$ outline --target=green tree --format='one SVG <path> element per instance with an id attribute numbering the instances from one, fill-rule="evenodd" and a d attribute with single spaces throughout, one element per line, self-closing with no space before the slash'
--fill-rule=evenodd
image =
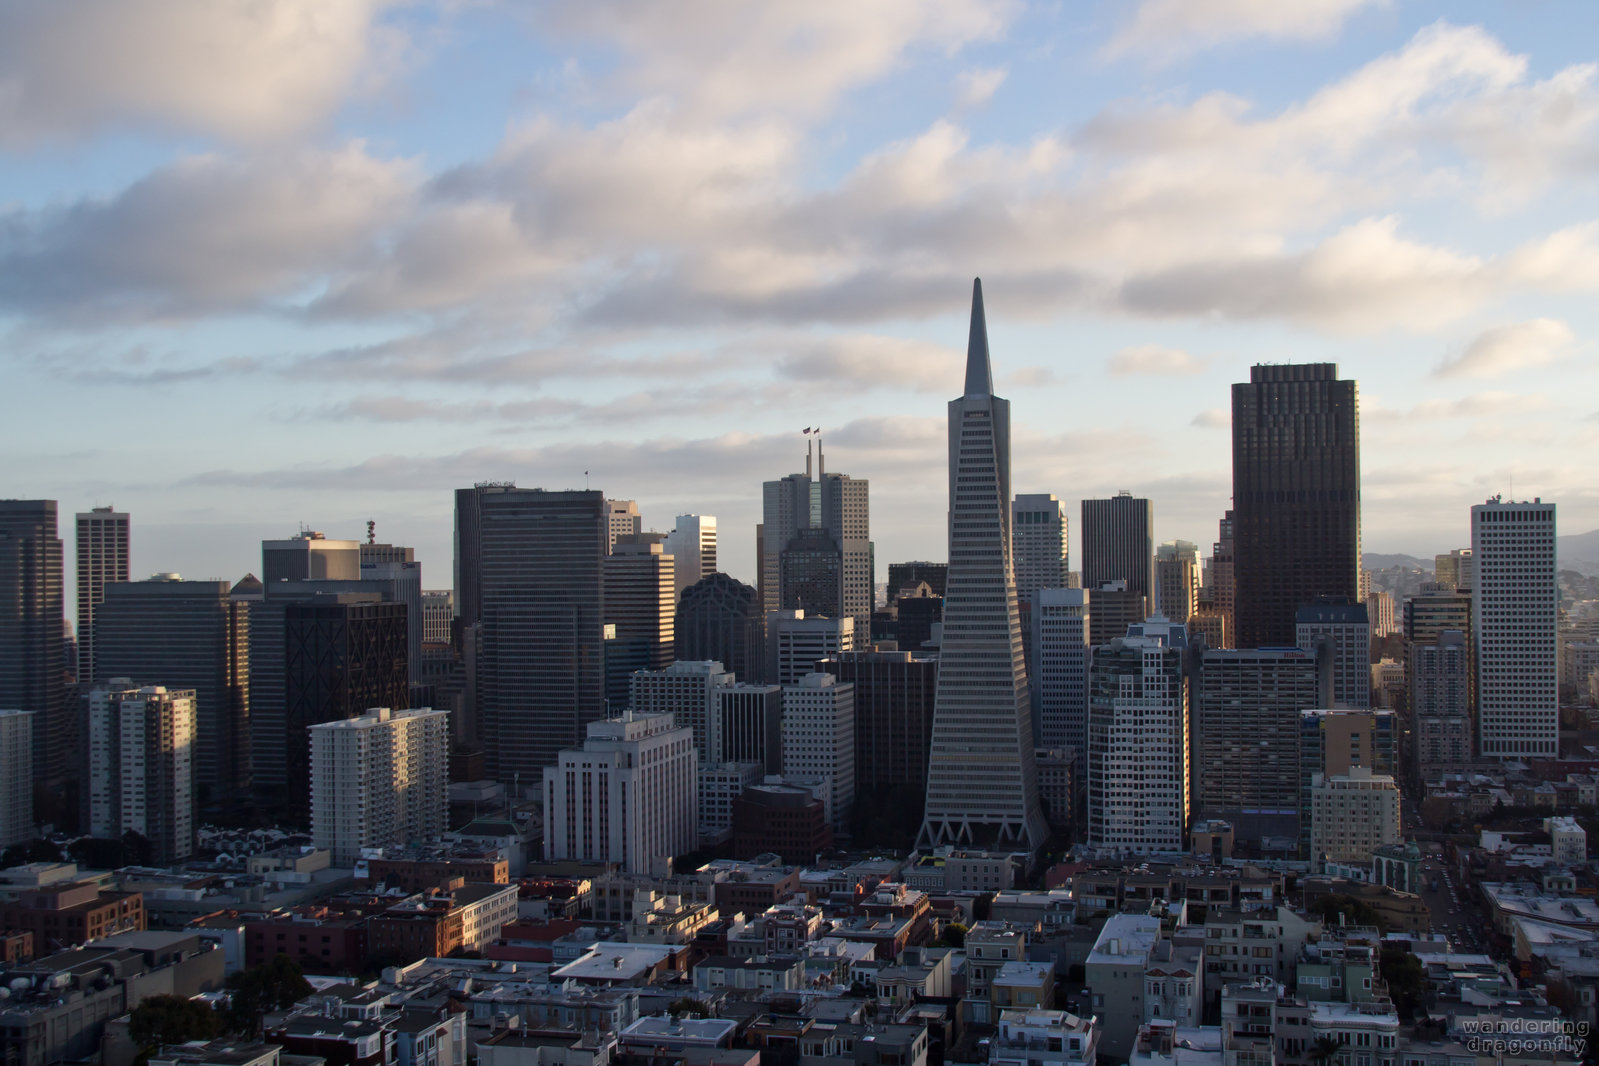
<path id="1" fill-rule="evenodd" d="M 0 853 L 0 868 L 4 868 L 38 862 L 57 863 L 63 861 L 64 857 L 61 849 L 53 843 L 40 837 L 33 840 L 12 845 Z"/>
<path id="2" fill-rule="evenodd" d="M 253 1038 L 259 1035 L 263 1016 L 267 1011 L 285 1009 L 312 993 L 312 987 L 304 978 L 300 967 L 285 954 L 279 953 L 269 963 L 239 972 L 229 979 L 227 985 L 230 993 L 229 1030 Z"/>
<path id="3" fill-rule="evenodd" d="M 1343 914 L 1348 924 L 1375 927 L 1381 932 L 1386 932 L 1387 922 L 1378 911 L 1363 901 L 1347 895 L 1334 893 L 1320 898 L 1309 909 L 1324 921 L 1335 924 L 1339 914 Z"/>
<path id="4" fill-rule="evenodd" d="M 947 947 L 956 948 L 964 948 L 968 927 L 962 922 L 951 922 L 944 926 L 941 938 L 942 945 Z"/>
<path id="5" fill-rule="evenodd" d="M 1313 1066 L 1330 1066 L 1337 1058 L 1345 1046 L 1344 1041 L 1324 1036 L 1318 1037 L 1308 1051 L 1308 1057 Z"/>
<path id="6" fill-rule="evenodd" d="M 702 1001 L 688 997 L 682 997 L 672 1002 L 668 1008 L 668 1013 L 675 1017 L 686 1015 L 702 1018 L 711 1018 L 711 1011 L 708 1005 Z"/>
<path id="7" fill-rule="evenodd" d="M 134 1042 L 148 1049 L 155 1045 L 176 1044 L 194 1040 L 209 1040 L 220 1034 L 223 1028 L 222 1017 L 208 1005 L 179 996 L 163 994 L 146 998 L 130 1013 L 129 1032 Z"/>
<path id="8" fill-rule="evenodd" d="M 1383 948 L 1380 958 L 1380 972 L 1388 987 L 1397 1012 L 1402 1021 L 1411 1022 L 1423 1004 L 1427 981 L 1424 968 L 1418 958 L 1403 947 L 1389 946 Z"/>

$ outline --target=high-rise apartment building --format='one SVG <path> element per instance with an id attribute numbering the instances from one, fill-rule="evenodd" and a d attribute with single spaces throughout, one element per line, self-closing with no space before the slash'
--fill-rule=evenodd
<path id="1" fill-rule="evenodd" d="M 839 682 L 833 675 L 813 671 L 798 679 L 796 683 L 783 686 L 782 746 L 783 772 L 786 776 L 819 778 L 827 782 L 828 806 L 835 830 L 849 827 L 855 797 L 856 758 L 855 743 L 856 714 L 853 684 Z"/>
<path id="2" fill-rule="evenodd" d="M 35 785 L 52 788 L 61 784 L 67 770 L 68 754 L 74 746 L 65 699 L 63 573 L 63 549 L 57 526 L 57 503 L 53 500 L 0 500 L 0 708 L 32 711 L 33 772 Z M 66 811 L 37 811 L 42 820 L 54 820 Z"/>
<path id="3" fill-rule="evenodd" d="M 764 483 L 762 537 L 763 613 L 789 609 L 854 619 L 858 633 L 868 634 L 874 598 L 869 519 L 869 483 L 865 480 L 826 471 L 819 438 L 815 450 L 815 478 L 812 474 L 812 455 L 808 444 L 805 471 Z M 818 586 L 829 571 L 835 575 L 837 593 L 819 594 Z M 784 554 L 797 553 L 785 577 Z M 817 556 L 823 552 L 831 558 L 831 565 Z M 805 583 L 795 585 L 796 576 Z"/>
<path id="4" fill-rule="evenodd" d="M 757 590 L 723 573 L 714 573 L 685 589 L 678 601 L 674 629 L 675 657 L 691 661 L 718 661 L 739 678 L 748 682 L 765 681 L 768 655 L 765 616 L 761 609 Z"/>
<path id="5" fill-rule="evenodd" d="M 32 727 L 35 712 L 13 709 L 0 709 L 0 849 L 34 839 L 34 827 L 32 802 L 33 760 Z"/>
<path id="6" fill-rule="evenodd" d="M 1091 607 L 1089 591 L 1081 589 L 1060 588 L 1039 591 L 1034 597 L 1031 621 L 1034 670 L 1030 677 L 1036 744 L 1041 749 L 1072 749 L 1078 764 L 1078 779 L 1086 770 L 1088 703 L 1089 626 Z"/>
<path id="7" fill-rule="evenodd" d="M 1089 845 L 1139 854 L 1182 850 L 1186 845 L 1190 800 L 1189 761 L 1189 690 L 1185 664 L 1187 643 L 1184 625 L 1154 618 L 1130 627 L 1127 635 L 1095 650 L 1090 669 L 1087 804 Z"/>
<path id="8" fill-rule="evenodd" d="M 1178 540 L 1164 543 L 1156 549 L 1155 568 L 1155 604 L 1157 613 L 1171 620 L 1185 623 L 1197 611 L 1202 579 L 1202 571 L 1198 546 L 1191 542 Z"/>
<path id="9" fill-rule="evenodd" d="M 330 850 L 333 863 L 346 867 L 360 858 L 360 849 L 438 840 L 448 828 L 448 764 L 450 733 L 447 711 L 426 708 L 399 710 L 375 706 L 357 717 L 314 725 L 308 729 L 310 756 L 309 778 L 312 836 L 315 846 Z"/>
<path id="10" fill-rule="evenodd" d="M 1429 643 L 1435 641 L 1440 634 L 1449 630 L 1458 630 L 1466 635 L 1468 643 L 1472 642 L 1473 597 L 1470 592 L 1461 592 L 1440 583 L 1424 583 L 1418 593 L 1405 601 L 1403 612 L 1403 627 L 1406 638 L 1413 643 Z"/>
<path id="11" fill-rule="evenodd" d="M 604 597 L 603 564 L 609 538 L 604 495 L 598 491 L 546 491 L 489 482 L 456 492 L 458 603 L 462 625 L 480 625 L 475 662 L 478 733 L 492 775 L 502 780 L 536 780 L 541 768 L 554 765 L 560 752 L 581 743 L 586 726 L 604 715 Z"/>
<path id="12" fill-rule="evenodd" d="M 1444 774 L 1466 772 L 1474 755 L 1471 714 L 1471 647 L 1465 634 L 1457 629 L 1441 632 L 1433 642 L 1412 645 L 1410 649 L 1410 705 L 1414 743 L 1414 773 L 1419 784 L 1435 779 Z"/>
<path id="13" fill-rule="evenodd" d="M 1356 382 L 1338 379 L 1336 364 L 1254 365 L 1250 381 L 1232 386 L 1234 556 L 1236 590 L 1234 639 L 1239 648 L 1294 646 L 1296 611 L 1329 598 L 1360 602 L 1360 500 L 1358 404 Z"/>
<path id="14" fill-rule="evenodd" d="M 1298 831 L 1301 784 L 1300 759 L 1301 749 L 1300 712 L 1326 706 L 1332 701 L 1332 650 L 1284 649 L 1208 649 L 1203 652 L 1193 699 L 1192 798 L 1197 818 L 1226 820 L 1232 824 L 1238 840 L 1258 841 L 1269 836 L 1292 838 Z"/>
<path id="15" fill-rule="evenodd" d="M 80 683 L 92 682 L 96 677 L 94 666 L 94 625 L 96 608 L 103 599 L 107 584 L 129 581 L 129 515 L 107 506 L 78 513 L 76 517 L 76 587 L 77 609 L 78 677 Z"/>
<path id="16" fill-rule="evenodd" d="M 642 532 L 642 523 L 636 500 L 605 500 L 608 541 L 608 549 L 616 544 L 621 538 L 637 536 Z"/>
<path id="17" fill-rule="evenodd" d="M 174 574 L 158 574 L 147 580 L 107 585 L 96 619 L 98 676 L 83 680 L 99 682 L 122 676 L 140 683 L 160 683 L 174 689 L 192 690 L 195 698 L 196 740 L 193 757 L 193 778 L 197 803 L 205 805 L 243 799 L 251 786 L 250 605 L 232 599 L 228 581 L 184 581 Z"/>
<path id="18" fill-rule="evenodd" d="M 683 591 L 711 574 L 718 572 L 717 551 L 717 524 L 715 516 L 707 515 L 689 514 L 677 516 L 674 530 L 666 537 L 664 550 L 674 558 L 674 601 Z"/>
<path id="19" fill-rule="evenodd" d="M 1333 705 L 1355 708 L 1371 707 L 1371 632 L 1365 603 L 1321 603 L 1300 608 L 1295 615 L 1295 647 L 1311 649 L 1326 641 L 1332 652 L 1333 688 Z"/>
<path id="20" fill-rule="evenodd" d="M 187 859 L 193 852 L 195 836 L 195 803 L 193 767 L 197 730 L 195 692 L 156 686 L 134 687 L 124 680 L 93 688 L 89 694 L 86 733 L 88 824 L 89 834 L 104 839 L 118 839 L 130 831 L 150 842 L 153 861 L 161 866 Z"/>
<path id="21" fill-rule="evenodd" d="M 666 667 L 639 671 L 631 676 L 631 695 L 628 705 L 634 712 L 643 715 L 670 714 L 676 726 L 693 730 L 696 750 L 702 766 L 713 766 L 729 760 L 723 756 L 722 718 L 720 712 L 720 690 L 733 685 L 736 679 L 720 662 L 679 660 Z"/>
<path id="22" fill-rule="evenodd" d="M 1081 504 L 1081 534 L 1083 543 L 1082 584 L 1084 588 L 1097 589 L 1109 582 L 1124 581 L 1128 590 L 1152 605 L 1155 592 L 1152 502 L 1147 499 L 1134 497 L 1126 490 L 1108 499 L 1083 500 Z"/>
<path id="23" fill-rule="evenodd" d="M 671 715 L 640 715 L 630 712 L 620 717 L 588 723 L 584 746 L 559 752 L 557 764 L 544 768 L 545 860 L 616 864 L 624 874 L 665 874 L 665 861 L 697 847 L 697 756 L 691 729 L 675 726 Z"/>
<path id="24" fill-rule="evenodd" d="M 635 671 L 656 671 L 666 669 L 674 660 L 675 588 L 675 557 L 665 551 L 663 545 L 638 534 L 617 541 L 604 561 L 606 642 L 605 647 L 606 698 L 608 707 L 618 711 L 629 706 L 630 678 Z"/>
<path id="25" fill-rule="evenodd" d="M 1019 494 L 1012 501 L 1012 552 L 1018 598 L 1023 598 L 1040 589 L 1059 589 L 1067 587 L 1069 571 L 1069 552 L 1068 521 L 1064 503 L 1052 494 Z"/>
<path id="26" fill-rule="evenodd" d="M 1479 753 L 1486 757 L 1555 757 L 1558 753 L 1558 586 L 1555 555 L 1556 509 L 1554 503 L 1503 501 L 1497 497 L 1472 508 L 1472 556 L 1476 566 L 1472 631 L 1476 644 Z"/>
<path id="27" fill-rule="evenodd" d="M 993 394 L 991 365 L 980 281 L 975 281 L 963 395 L 948 404 L 949 566 L 923 828 L 918 839 L 921 845 L 1040 846 L 1048 832 L 1038 797 L 1031 715 L 1012 557 L 1010 403 Z"/>
<path id="28" fill-rule="evenodd" d="M 304 530 L 291 539 L 263 541 L 263 584 L 269 588 L 281 582 L 320 580 L 356 580 L 360 578 L 361 553 L 359 542 L 351 540 L 329 540 L 321 532 Z"/>
<path id="29" fill-rule="evenodd" d="M 802 677 L 814 671 L 819 661 L 856 648 L 853 618 L 809 617 L 801 610 L 780 610 L 769 615 L 767 620 L 769 653 L 766 671 L 767 681 L 786 687 L 797 684 Z"/>

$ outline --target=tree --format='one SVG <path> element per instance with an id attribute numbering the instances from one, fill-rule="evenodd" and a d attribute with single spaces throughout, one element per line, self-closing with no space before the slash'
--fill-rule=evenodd
<path id="1" fill-rule="evenodd" d="M 668 1011 L 674 1018 L 685 1014 L 701 1018 L 710 1018 L 712 1013 L 708 1005 L 702 1001 L 688 997 L 682 997 L 672 1002 L 668 1007 Z"/>
<path id="2" fill-rule="evenodd" d="M 1324 921 L 1333 924 L 1337 922 L 1337 916 L 1341 913 L 1349 923 L 1354 925 L 1375 927 L 1381 932 L 1386 932 L 1387 920 L 1374 908 L 1365 902 L 1354 897 L 1342 894 L 1334 893 L 1320 898 L 1309 909 Z"/>
<path id="3" fill-rule="evenodd" d="M 1419 959 L 1405 948 L 1396 946 L 1385 946 L 1380 955 L 1380 971 L 1389 988 L 1390 994 L 1401 1020 L 1411 1022 L 1422 1005 L 1427 983 L 1425 971 Z"/>
<path id="4" fill-rule="evenodd" d="M 968 927 L 962 922 L 951 922 L 944 926 L 941 938 L 942 945 L 953 948 L 964 948 Z"/>
<path id="5" fill-rule="evenodd" d="M 0 853 L 0 869 L 37 862 L 56 863 L 63 861 L 64 857 L 60 847 L 47 840 L 38 838 L 33 840 L 12 845 Z"/>
<path id="6" fill-rule="evenodd" d="M 1317 1038 L 1308 1051 L 1308 1059 L 1316 1066 L 1330 1066 L 1340 1054 L 1345 1046 L 1345 1041 L 1323 1036 Z"/>
<path id="7" fill-rule="evenodd" d="M 129 1033 L 134 1042 L 147 1048 L 153 1045 L 177 1044 L 193 1040 L 210 1040 L 221 1033 L 224 1024 L 217 1012 L 205 1004 L 174 995 L 163 994 L 146 998 L 130 1014 Z"/>
<path id="8" fill-rule="evenodd" d="M 267 1011 L 287 1008 L 312 993 L 313 988 L 304 978 L 300 967 L 285 954 L 279 953 L 269 963 L 234 974 L 226 983 L 230 992 L 229 1029 L 252 1038 L 259 1035 L 262 1017 Z"/>
<path id="9" fill-rule="evenodd" d="M 986 921 L 990 916 L 995 893 L 989 892 L 978 896 L 973 902 L 973 919 L 979 921 Z"/>

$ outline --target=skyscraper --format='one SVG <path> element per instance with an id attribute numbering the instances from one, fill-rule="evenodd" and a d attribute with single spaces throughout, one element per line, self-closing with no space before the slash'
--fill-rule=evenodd
<path id="1" fill-rule="evenodd" d="M 1034 712 L 1036 746 L 1052 749 L 1072 748 L 1080 781 L 1086 768 L 1087 737 L 1090 592 L 1082 589 L 1061 588 L 1040 591 L 1034 598 L 1032 618 L 1035 673 L 1029 678 Z"/>
<path id="2" fill-rule="evenodd" d="M 785 686 L 796 684 L 805 675 L 813 671 L 820 660 L 853 650 L 856 646 L 854 624 L 851 618 L 808 617 L 805 612 L 784 610 L 773 613 L 768 620 L 768 658 L 766 668 L 766 681 Z"/>
<path id="3" fill-rule="evenodd" d="M 639 535 L 642 531 L 642 524 L 636 501 L 607 499 L 605 502 L 607 515 L 608 547 L 613 547 L 620 538 Z"/>
<path id="4" fill-rule="evenodd" d="M 812 477 L 812 454 L 808 445 L 805 471 L 764 483 L 762 536 L 763 613 L 786 609 L 804 609 L 807 614 L 854 618 L 857 633 L 868 634 L 874 598 L 869 521 L 869 483 L 865 480 L 826 471 L 819 437 L 815 449 L 815 473 Z M 830 571 L 837 591 L 821 594 L 818 589 Z M 797 553 L 785 573 L 784 555 Z M 823 599 L 826 603 L 801 603 L 802 598 Z"/>
<path id="5" fill-rule="evenodd" d="M 1472 507 L 1472 557 L 1476 565 L 1472 633 L 1477 644 L 1478 749 L 1483 757 L 1553 757 L 1558 754 L 1558 648 L 1557 615 L 1559 594 L 1555 554 L 1556 506 L 1540 502 L 1506 502 L 1496 498 Z"/>
<path id="6" fill-rule="evenodd" d="M 57 503 L 53 500 L 0 500 L 0 709 L 32 711 L 33 774 L 35 786 L 50 789 L 61 784 L 67 768 L 67 754 L 72 745 L 65 699 L 64 655 L 63 548 L 57 532 Z M 66 811 L 36 810 L 39 819 L 52 821 Z"/>
<path id="7" fill-rule="evenodd" d="M 193 767 L 196 795 L 201 804 L 241 797 L 250 788 L 250 605 L 231 599 L 228 581 L 181 581 L 176 574 L 162 574 L 143 581 L 107 585 L 95 622 L 99 676 L 82 679 L 99 683 L 118 676 L 195 692 L 196 737 Z"/>
<path id="8" fill-rule="evenodd" d="M 767 647 L 765 617 L 761 609 L 757 590 L 723 573 L 713 573 L 686 589 L 678 601 L 674 630 L 675 657 L 695 661 L 721 661 L 728 670 L 744 681 L 759 682 L 766 678 Z"/>
<path id="9" fill-rule="evenodd" d="M 1149 499 L 1133 497 L 1130 492 L 1122 491 L 1112 498 L 1082 500 L 1081 534 L 1083 542 L 1082 587 L 1097 590 L 1107 582 L 1125 581 L 1129 592 L 1144 597 L 1146 604 L 1152 606 L 1155 589 L 1152 503 Z M 1122 636 L 1123 630 L 1112 635 Z"/>
<path id="10" fill-rule="evenodd" d="M 195 833 L 193 767 L 196 732 L 195 695 L 192 690 L 153 686 L 135 687 L 114 683 L 94 688 L 89 694 L 86 738 L 89 833 L 103 839 L 116 839 L 131 831 L 150 841 L 153 862 L 165 865 L 188 858 L 193 851 Z"/>
<path id="11" fill-rule="evenodd" d="M 1213 603 L 1222 620 L 1220 627 L 1225 640 L 1211 645 L 1230 648 L 1236 645 L 1236 581 L 1234 535 L 1234 511 L 1228 510 L 1218 524 L 1218 539 L 1214 544 L 1208 583 L 1211 587 Z"/>
<path id="12" fill-rule="evenodd" d="M 814 671 L 783 687 L 782 744 L 782 762 L 784 775 L 821 778 L 827 782 L 827 806 L 836 829 L 849 827 L 855 797 L 856 755 L 854 685 L 839 682 L 833 675 Z"/>
<path id="13" fill-rule="evenodd" d="M 263 564 L 263 584 L 269 587 L 284 581 L 331 580 L 355 580 L 360 578 L 361 551 L 359 542 L 351 540 L 329 540 L 319 531 L 303 530 L 293 538 L 262 542 Z"/>
<path id="14" fill-rule="evenodd" d="M 675 558 L 664 550 L 662 544 L 652 541 L 656 534 L 638 534 L 620 538 L 604 561 L 606 642 L 605 649 L 606 699 L 612 712 L 629 706 L 630 676 L 640 670 L 654 671 L 666 669 L 674 660 L 674 584 Z"/>
<path id="15" fill-rule="evenodd" d="M 818 669 L 854 686 L 855 720 L 855 766 L 857 805 L 871 804 L 868 817 L 902 832 L 907 839 L 920 828 L 925 797 L 938 668 L 937 658 L 916 658 L 903 651 L 850 651 L 822 661 Z"/>
<path id="16" fill-rule="evenodd" d="M 336 864 L 348 866 L 360 858 L 360 848 L 436 840 L 447 830 L 449 729 L 447 712 L 426 708 L 394 711 L 387 707 L 374 707 L 357 717 L 312 726 L 308 729 L 310 806 L 313 841 L 317 847 L 329 849 Z"/>
<path id="17" fill-rule="evenodd" d="M 925 845 L 962 844 L 1038 847 L 1048 833 L 1037 792 L 1035 757 L 1012 558 L 1009 402 L 994 395 L 980 279 L 974 285 L 964 395 L 949 402 L 949 567 L 924 819 L 919 841 Z"/>
<path id="18" fill-rule="evenodd" d="M 1423 785 L 1445 773 L 1465 772 L 1474 755 L 1470 709 L 1471 649 L 1466 635 L 1458 630 L 1445 630 L 1433 642 L 1414 644 L 1410 650 L 1410 691 L 1415 753 L 1413 769 L 1417 782 Z"/>
<path id="19" fill-rule="evenodd" d="M 422 666 L 421 647 L 425 628 L 421 566 L 415 559 L 414 548 L 368 541 L 359 545 L 359 576 L 362 581 L 378 582 L 384 601 L 404 604 L 406 608 L 408 681 L 413 684 L 420 683 Z"/>
<path id="20" fill-rule="evenodd" d="M 32 799 L 33 764 L 32 731 L 33 712 L 13 709 L 0 709 L 0 849 L 33 839 L 34 831 Z"/>
<path id="21" fill-rule="evenodd" d="M 82 683 L 95 681 L 94 623 L 96 609 L 103 599 L 107 584 L 129 581 L 129 515 L 106 507 L 98 507 L 76 515 L 76 582 L 78 661 L 78 680 Z"/>
<path id="22" fill-rule="evenodd" d="M 608 520 L 603 492 L 523 489 L 504 483 L 486 483 L 456 492 L 458 605 L 463 626 L 481 625 L 476 656 L 476 693 L 478 732 L 492 775 L 507 782 L 519 773 L 524 784 L 537 781 L 541 768 L 554 765 L 561 751 L 582 743 L 585 727 L 604 716 L 604 612 L 603 562 L 608 544 Z"/>
<path id="23" fill-rule="evenodd" d="M 1184 659 L 1187 651 L 1186 630 L 1181 624 L 1152 619 L 1130 627 L 1127 635 L 1095 650 L 1090 672 L 1089 693 L 1087 813 L 1089 845 L 1138 853 L 1181 850 L 1185 845 L 1190 811 L 1189 746 L 1190 697 Z"/>
<path id="24" fill-rule="evenodd" d="M 1068 541 L 1068 520 L 1064 504 L 1054 494 L 1022 494 L 1016 496 L 1012 505 L 1013 561 L 1018 598 L 1023 598 L 1040 589 L 1058 589 L 1067 587 L 1069 568 Z"/>
<path id="25" fill-rule="evenodd" d="M 716 766 L 729 759 L 723 754 L 722 719 L 720 711 L 720 692 L 735 683 L 735 678 L 718 661 L 678 661 L 667 667 L 639 671 L 631 676 L 631 696 L 627 707 L 641 715 L 670 714 L 677 727 L 691 729 L 701 766 Z"/>
<path id="26" fill-rule="evenodd" d="M 1250 381 L 1232 387 L 1234 553 L 1236 593 L 1234 642 L 1240 648 L 1294 646 L 1296 611 L 1330 597 L 1359 602 L 1360 500 L 1357 384 L 1352 380 L 1338 380 L 1336 364 L 1254 365 Z"/>
<path id="27" fill-rule="evenodd" d="M 1197 609 L 1202 575 L 1198 546 L 1191 542 L 1178 540 L 1164 543 L 1157 548 L 1155 561 L 1156 583 L 1155 605 L 1157 613 L 1171 620 L 1186 623 Z"/>
<path id="28" fill-rule="evenodd" d="M 1331 647 L 1333 679 L 1333 705 L 1351 708 L 1367 708 L 1371 706 L 1371 632 L 1365 603 L 1320 603 L 1302 607 L 1296 612 L 1295 647 L 1313 649 L 1325 640 Z"/>
<path id="29" fill-rule="evenodd" d="M 715 515 L 686 514 L 677 516 L 674 530 L 666 537 L 664 551 L 674 557 L 674 603 L 684 590 L 708 575 L 717 572 L 717 527 Z"/>

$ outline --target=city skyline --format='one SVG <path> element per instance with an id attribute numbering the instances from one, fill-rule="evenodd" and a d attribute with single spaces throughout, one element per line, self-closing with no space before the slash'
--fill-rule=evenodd
<path id="1" fill-rule="evenodd" d="M 1156 539 L 1209 544 L 1228 501 L 1227 389 L 1255 363 L 1332 361 L 1362 389 L 1364 547 L 1425 557 L 1468 543 L 1469 507 L 1493 495 L 1560 500 L 1564 533 L 1599 529 L 1599 497 L 1579 460 L 1597 440 L 1592 292 L 1599 279 L 1591 153 L 1599 100 L 1590 54 L 1599 15 L 1591 6 L 1344 2 L 1288 24 L 1257 3 L 1034 6 L 967 1 L 936 8 L 768 8 L 733 21 L 693 5 L 667 23 L 497 8 L 319 3 L 315 19 L 279 0 L 261 34 L 223 10 L 90 4 L 66 30 L 49 7 L 0 15 L 14 85 L 0 128 L 0 354 L 20 398 L 7 496 L 58 499 L 68 515 L 110 503 L 133 515 L 132 572 L 234 580 L 254 565 L 254 544 L 307 525 L 353 540 L 375 518 L 381 539 L 416 546 L 428 588 L 448 586 L 451 490 L 485 479 L 631 498 L 657 530 L 685 512 L 717 515 L 723 568 L 751 582 L 760 482 L 796 467 L 803 426 L 821 424 L 835 465 L 871 481 L 879 576 L 889 560 L 938 557 L 938 404 L 957 368 L 967 278 L 984 275 L 1015 408 L 1015 490 L 1075 500 L 1129 491 L 1156 501 Z M 133 435 L 117 431 L 129 403 L 182 407 Z M 97 43 L 132 34 L 150 44 L 104 63 Z"/>

